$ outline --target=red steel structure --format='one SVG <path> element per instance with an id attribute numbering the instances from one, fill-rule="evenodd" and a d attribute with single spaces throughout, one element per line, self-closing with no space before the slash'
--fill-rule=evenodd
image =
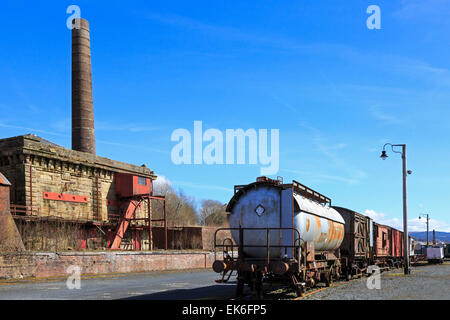
<path id="1" fill-rule="evenodd" d="M 148 178 L 144 178 L 134 175 L 123 173 L 116 173 L 116 193 L 120 200 L 121 206 L 125 208 L 124 212 L 120 217 L 118 226 L 110 242 L 110 249 L 116 250 L 120 248 L 120 245 L 127 229 L 132 221 L 144 220 L 147 224 L 149 233 L 149 243 L 150 251 L 152 248 L 152 224 L 155 222 L 164 222 L 165 238 L 165 248 L 167 251 L 167 221 L 165 197 L 153 195 L 153 187 L 152 180 Z M 163 201 L 163 219 L 152 219 L 151 210 L 151 200 L 156 200 Z M 145 218 L 135 218 L 136 209 L 140 207 L 143 202 L 147 202 L 147 212 L 148 216 Z M 135 250 L 139 250 L 137 243 L 140 243 L 139 234 L 136 228 L 132 231 L 133 247 Z"/>

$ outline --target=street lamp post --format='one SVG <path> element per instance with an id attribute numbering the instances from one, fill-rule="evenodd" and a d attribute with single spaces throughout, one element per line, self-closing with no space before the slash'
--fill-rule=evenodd
<path id="1" fill-rule="evenodd" d="M 425 217 L 426 215 L 427 231 L 427 249 L 429 246 L 429 214 L 423 214 L 422 216 Z M 421 215 L 420 217 L 419 215 L 419 219 L 421 219 Z"/>
<path id="2" fill-rule="evenodd" d="M 406 144 L 401 144 L 393 145 L 387 142 L 383 147 L 381 157 L 384 161 L 388 157 L 384 148 L 388 145 L 390 145 L 393 152 L 398 153 L 402 155 L 402 163 L 403 185 L 403 216 L 404 248 L 403 252 L 404 256 L 404 274 L 407 275 L 410 273 L 409 264 L 409 239 L 407 221 L 407 174 L 411 174 L 411 171 L 407 171 L 406 154 Z M 394 150 L 394 147 L 402 147 L 402 152 Z"/>

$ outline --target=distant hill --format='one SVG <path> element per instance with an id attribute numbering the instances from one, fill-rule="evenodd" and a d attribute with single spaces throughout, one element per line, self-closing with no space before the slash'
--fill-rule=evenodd
<path id="1" fill-rule="evenodd" d="M 444 242 L 450 243 L 450 232 L 441 232 L 437 231 L 435 232 L 436 236 L 436 240 Z M 428 232 L 425 231 L 421 232 L 409 232 L 410 236 L 412 236 L 415 240 L 422 241 L 426 241 L 427 237 L 427 233 Z M 433 239 L 433 232 L 429 230 L 429 241 L 431 242 Z"/>

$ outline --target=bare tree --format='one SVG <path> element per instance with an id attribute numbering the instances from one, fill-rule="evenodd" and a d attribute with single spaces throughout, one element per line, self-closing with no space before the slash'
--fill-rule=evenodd
<path id="1" fill-rule="evenodd" d="M 177 225 L 181 226 L 196 225 L 198 224 L 198 219 L 195 207 L 195 201 L 193 197 L 189 197 L 180 190 L 177 193 L 168 180 L 158 178 L 154 184 L 154 191 L 155 195 L 163 195 L 166 199 L 166 211 L 168 223 L 170 225 Z M 156 203 L 156 200 L 152 212 L 154 212 L 154 218 L 162 218 L 162 203 Z"/>
<path id="2" fill-rule="evenodd" d="M 225 205 L 218 201 L 214 200 L 208 200 L 202 200 L 202 205 L 199 212 L 199 216 L 201 225 L 214 226 L 221 226 L 225 224 L 227 220 L 227 214 L 225 210 Z"/>

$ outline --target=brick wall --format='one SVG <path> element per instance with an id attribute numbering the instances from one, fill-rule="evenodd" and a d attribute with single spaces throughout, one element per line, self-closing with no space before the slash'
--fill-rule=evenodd
<path id="1" fill-rule="evenodd" d="M 73 264 L 82 268 L 82 274 L 96 274 L 140 272 L 174 270 L 185 270 L 203 268 L 211 268 L 214 258 L 214 254 L 206 252 L 181 252 L 161 253 L 139 252 L 111 252 L 89 253 L 64 253 L 32 253 L 17 255 L 10 255 L 0 254 L 0 279 L 10 278 L 33 277 L 44 277 L 67 276 L 66 269 Z"/>

